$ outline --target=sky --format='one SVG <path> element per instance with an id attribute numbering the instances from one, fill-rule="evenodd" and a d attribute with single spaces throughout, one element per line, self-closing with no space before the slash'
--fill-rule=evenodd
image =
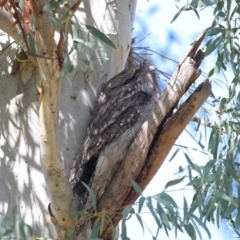
<path id="1" fill-rule="evenodd" d="M 177 10 L 174 4 L 174 0 L 162 1 L 164 0 L 139 0 L 136 13 L 133 37 L 137 37 L 136 42 L 146 37 L 139 45 L 150 48 L 165 55 L 170 58 L 179 62 L 184 56 L 189 46 L 203 30 L 211 25 L 213 18 L 213 12 L 211 8 L 205 10 L 200 12 L 200 21 L 192 11 L 184 12 L 179 16 L 175 22 L 170 23 Z M 178 147 L 174 146 L 164 163 L 154 178 L 143 193 L 144 196 L 151 196 L 162 191 L 165 185 L 168 181 L 176 178 L 175 174 L 178 170 L 179 166 L 186 166 L 187 164 L 183 155 L 179 154 L 173 161 L 169 162 L 169 159 Z M 128 236 L 131 240 L 148 240 L 153 238 L 150 232 L 145 228 L 144 234 L 139 223 L 134 216 L 127 222 Z M 234 234 L 224 223 L 219 230 L 215 225 L 208 224 L 213 239 L 223 240 L 228 239 L 234 239 Z M 165 72 L 172 74 L 177 67 L 177 63 L 167 61 L 158 55 L 152 55 L 151 59 L 156 67 Z M 177 188 L 170 188 L 170 193 L 179 206 L 183 206 L 183 195 L 190 202 L 193 194 L 193 190 L 185 191 L 179 190 L 184 185 L 177 185 Z M 183 132 L 176 144 L 188 146 L 190 148 L 198 148 L 192 140 L 186 132 Z M 197 164 L 204 164 L 208 161 L 208 156 L 197 151 L 192 150 L 192 154 Z M 143 220 L 155 235 L 157 227 L 151 215 L 144 213 Z M 204 72 L 208 73 L 213 66 L 215 60 L 211 57 L 204 60 L 200 68 Z M 158 240 L 176 240 L 174 231 L 168 237 L 163 229 L 159 235 Z M 190 239 L 187 234 L 183 234 L 178 231 L 177 240 Z M 202 239 L 208 239 L 207 234 L 202 230 Z M 204 80 L 203 76 L 200 80 Z"/>

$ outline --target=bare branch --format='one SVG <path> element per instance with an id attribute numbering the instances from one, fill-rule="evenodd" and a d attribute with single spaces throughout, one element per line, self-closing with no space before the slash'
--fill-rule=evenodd
<path id="1" fill-rule="evenodd" d="M 77 10 L 80 5 L 82 1 L 83 0 L 75 0 L 75 1 L 71 9 L 74 13 L 76 10 Z"/>
<path id="2" fill-rule="evenodd" d="M 187 57 L 194 58 L 194 56 L 196 52 L 204 38 L 206 34 L 206 30 L 204 30 L 191 45 L 189 49 L 186 54 L 182 60 L 179 64 L 178 68 L 180 68 L 184 62 L 187 58 Z"/>
<path id="3" fill-rule="evenodd" d="M 18 26 L 15 24 L 15 20 L 11 14 L 7 12 L 4 8 L 0 8 L 0 29 L 4 31 L 4 32 L 10 36 L 15 40 L 17 44 L 20 44 L 21 42 L 21 38 L 19 32 Z"/>
<path id="4" fill-rule="evenodd" d="M 208 80 L 201 84 L 189 98 L 169 120 L 164 126 L 158 134 L 160 136 L 153 142 L 153 146 L 151 146 L 151 151 L 149 152 L 145 162 L 142 169 L 138 171 L 139 175 L 135 178 L 137 183 L 138 183 L 143 191 L 161 166 L 172 147 L 175 141 L 200 107 L 210 94 L 211 89 L 211 85 Z M 127 184 L 126 181 L 129 181 L 128 175 L 134 176 L 134 172 L 136 169 L 137 161 L 142 159 L 134 159 L 134 161 L 130 163 L 126 161 L 124 161 L 119 170 L 121 174 L 117 174 L 111 186 L 107 189 L 107 193 L 114 193 L 114 199 L 111 194 L 111 200 L 114 202 L 111 202 L 109 196 L 101 199 L 99 204 L 100 210 L 103 205 L 105 210 L 112 209 L 111 204 L 116 206 L 115 200 L 119 204 L 121 203 L 119 198 L 126 197 L 122 204 L 121 208 L 122 207 L 133 204 L 138 197 L 138 193 L 130 186 L 126 187 Z M 122 215 L 116 214 L 112 219 L 114 226 L 120 221 Z M 118 183 L 118 195 L 111 191 L 115 188 Z M 142 136 L 133 144 L 142 144 L 141 140 Z M 107 229 L 105 233 L 104 232 L 104 237 L 110 233 L 110 229 Z M 124 192 L 121 193 L 121 188 L 122 190 L 124 186 Z M 139 154 L 136 158 L 141 158 Z M 131 159 L 129 155 L 127 159 Z M 125 170 L 127 166 L 129 170 Z M 131 189 L 129 192 L 126 190 Z M 144 145 L 140 146 L 144 148 Z M 106 205 L 107 202 L 110 205 Z M 121 177 L 121 180 L 118 178 Z"/>
<path id="5" fill-rule="evenodd" d="M 111 213 L 116 209 L 118 209 L 130 204 L 133 204 L 138 196 L 130 184 L 130 179 L 136 180 L 144 190 L 145 187 L 153 176 L 152 174 L 154 170 L 157 171 L 160 166 L 154 166 L 154 169 L 148 169 L 150 177 L 145 180 L 144 179 L 147 168 L 144 167 L 153 151 L 154 147 L 160 136 L 163 125 L 167 118 L 171 115 L 173 110 L 180 99 L 194 81 L 198 78 L 201 73 L 201 71 L 197 69 L 201 61 L 201 57 L 198 58 L 198 63 L 189 57 L 187 57 L 180 67 L 176 71 L 169 82 L 167 87 L 159 98 L 154 107 L 151 115 L 144 124 L 140 132 L 133 142 L 127 155 L 121 164 L 115 176 L 98 203 L 98 211 L 106 211 Z M 186 115 L 185 120 L 180 118 L 179 123 L 179 135 L 186 125 L 191 119 L 194 114 L 192 111 L 196 111 L 200 106 L 193 101 L 193 103 L 189 103 L 193 109 L 190 112 L 191 114 L 189 118 L 186 109 L 184 113 Z M 175 125 L 167 134 L 166 131 L 164 137 L 168 136 L 172 140 L 172 144 L 168 146 L 170 150 L 177 137 L 177 132 L 174 131 Z M 121 219 L 121 215 L 116 215 L 112 214 L 112 220 L 115 227 Z M 110 228 L 106 228 L 101 238 L 106 238 L 111 232 Z M 155 161 L 151 160 L 152 163 L 160 160 L 155 157 Z M 190 108 L 188 104 L 186 108 Z M 196 97 L 195 94 L 193 100 Z M 174 132 L 172 135 L 171 131 Z"/>
<path id="6" fill-rule="evenodd" d="M 175 141 L 179 136 L 183 130 L 191 120 L 194 115 L 204 102 L 210 95 L 211 91 L 211 85 L 207 79 L 202 83 L 201 83 L 195 91 L 187 100 L 170 119 L 164 126 L 159 137 L 152 147 L 151 151 L 146 162 L 146 163 L 141 171 L 140 175 L 138 176 L 137 181 L 142 189 L 144 189 L 154 176 L 162 164 L 173 145 Z"/>
<path id="7" fill-rule="evenodd" d="M 9 1 L 11 5 L 15 12 L 15 15 L 17 23 L 20 29 L 23 36 L 24 41 L 26 45 L 27 50 L 30 51 L 30 50 L 27 39 L 26 32 L 25 32 L 23 27 L 22 26 L 21 21 L 19 17 L 18 11 L 16 7 L 15 2 L 12 0 Z"/>

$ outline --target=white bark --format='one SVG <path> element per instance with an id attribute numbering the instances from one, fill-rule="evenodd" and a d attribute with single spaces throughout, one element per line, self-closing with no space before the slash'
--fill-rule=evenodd
<path id="1" fill-rule="evenodd" d="M 33 227 L 35 236 L 57 237 L 59 233 L 57 228 L 52 223 L 48 212 L 49 196 L 41 167 L 39 146 L 40 142 L 39 123 L 39 82 L 42 77 L 30 62 L 22 63 L 17 73 L 11 74 L 11 64 L 16 50 L 8 48 L 1 56 L 0 105 L 0 156 L 1 160 L 0 175 L 0 214 L 10 214 L 16 205 L 22 218 Z M 65 75 L 62 79 L 62 85 L 60 93 L 59 134 L 58 138 L 59 150 L 58 155 L 64 166 L 66 177 L 69 174 L 73 161 L 80 149 L 91 115 L 99 89 L 102 83 L 122 70 L 124 66 L 130 47 L 136 1 L 132 0 L 127 3 L 123 1 L 96 0 L 86 1 L 80 5 L 80 10 L 77 15 L 80 22 L 98 28 L 110 37 L 116 45 L 116 49 L 106 46 L 106 60 L 102 62 L 98 51 L 86 48 L 83 53 L 74 51 L 69 58 L 75 67 L 74 72 Z M 10 40 L 1 36 L 1 49 L 8 45 Z M 80 59 L 86 59 L 90 60 L 90 66 L 86 67 Z M 82 30 L 83 38 L 88 39 L 89 33 Z M 90 41 L 95 41 L 92 37 Z"/>

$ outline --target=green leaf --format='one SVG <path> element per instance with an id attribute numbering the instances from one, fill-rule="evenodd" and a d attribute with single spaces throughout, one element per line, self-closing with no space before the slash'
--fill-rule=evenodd
<path id="1" fill-rule="evenodd" d="M 101 41 L 114 48 L 116 48 L 115 44 L 103 33 L 97 29 L 91 26 L 87 25 L 86 26 L 86 27 L 93 36 L 94 36 Z"/>
<path id="2" fill-rule="evenodd" d="M 238 213 L 235 219 L 235 225 L 238 231 L 240 230 L 240 214 Z"/>
<path id="3" fill-rule="evenodd" d="M 100 224 L 100 228 L 99 233 L 102 234 L 104 229 L 105 222 L 105 218 L 106 214 L 104 212 L 102 215 L 101 213 Z"/>
<path id="4" fill-rule="evenodd" d="M 61 21 L 60 21 L 56 18 L 52 16 L 49 16 L 48 18 L 49 22 L 53 25 L 58 29 L 60 29 L 62 25 Z"/>
<path id="5" fill-rule="evenodd" d="M 200 238 L 200 240 L 202 240 L 201 233 L 198 226 L 193 219 L 194 218 L 190 218 L 190 220 L 193 226 L 195 233 L 197 231 L 198 234 Z"/>
<path id="6" fill-rule="evenodd" d="M 145 197 L 141 196 L 143 197 L 140 197 L 138 205 L 138 213 L 140 213 L 142 209 L 143 205 L 145 201 Z"/>
<path id="7" fill-rule="evenodd" d="M 123 218 L 125 219 L 129 219 L 134 212 L 135 214 L 135 212 L 134 208 L 130 206 L 126 206 L 123 211 Z"/>
<path id="8" fill-rule="evenodd" d="M 189 165 L 190 165 L 192 169 L 199 173 L 201 176 L 202 174 L 200 167 L 196 164 L 192 162 L 189 156 L 185 153 L 184 154 L 184 155 L 186 159 L 187 160 Z"/>
<path id="9" fill-rule="evenodd" d="M 100 53 L 101 61 L 104 61 L 106 57 L 106 52 L 103 45 L 102 41 L 101 41 L 97 39 L 97 41 Z"/>
<path id="10" fill-rule="evenodd" d="M 218 159 L 218 147 L 220 142 L 219 133 L 215 128 L 213 128 L 210 135 L 209 141 L 209 145 L 208 147 L 213 156 L 214 159 Z"/>
<path id="11" fill-rule="evenodd" d="M 236 206 L 234 206 L 234 205 L 230 203 L 226 209 L 225 210 L 223 214 L 224 218 L 225 217 L 231 216 L 229 215 L 234 212 L 236 210 Z"/>
<path id="12" fill-rule="evenodd" d="M 0 216 L 0 239 L 4 236 L 8 236 L 13 232 L 14 228 L 13 224 L 9 217 L 4 216 Z"/>
<path id="13" fill-rule="evenodd" d="M 155 221 L 160 229 L 161 227 L 162 229 L 162 225 L 159 218 L 158 217 L 154 209 L 152 204 L 152 200 L 151 197 L 148 197 L 147 205 L 152 215 L 155 220 Z"/>
<path id="14" fill-rule="evenodd" d="M 110 224 L 111 230 L 111 234 L 114 239 L 114 236 L 116 236 L 116 230 L 113 225 L 111 218 L 107 215 L 105 215 L 105 216 L 108 221 L 109 226 Z"/>
<path id="15" fill-rule="evenodd" d="M 183 222 L 186 222 L 187 221 L 188 213 L 188 205 L 186 200 L 184 196 L 184 204 L 183 211 L 184 209 L 183 214 L 184 212 L 183 218 Z"/>
<path id="16" fill-rule="evenodd" d="M 158 197 L 157 200 L 159 202 L 166 206 L 170 206 L 172 205 L 174 207 L 178 208 L 177 204 L 176 203 L 170 195 L 164 192 L 160 193 L 156 196 Z"/>
<path id="17" fill-rule="evenodd" d="M 101 219 L 97 218 L 94 223 L 92 229 L 92 231 L 90 236 L 90 240 L 96 240 L 98 239 L 98 235 L 100 227 L 100 220 Z"/>
<path id="18" fill-rule="evenodd" d="M 197 8 L 199 4 L 199 1 L 201 4 L 201 0 L 192 0 L 190 5 L 194 8 Z"/>
<path id="19" fill-rule="evenodd" d="M 93 208 L 94 206 L 95 213 L 97 210 L 97 208 L 96 203 L 97 205 L 96 200 L 96 196 L 94 192 L 90 189 L 88 185 L 83 182 L 81 182 L 85 187 L 89 193 L 91 197 Z"/>
<path id="20" fill-rule="evenodd" d="M 90 66 L 90 62 L 86 59 L 81 59 L 81 60 L 87 67 Z"/>
<path id="21" fill-rule="evenodd" d="M 176 185 L 183 181 L 185 178 L 185 176 L 183 176 L 183 177 L 178 179 L 172 180 L 166 183 L 168 184 L 165 185 L 165 189 L 169 188 L 168 187 Z"/>
<path id="22" fill-rule="evenodd" d="M 43 13 L 48 11 L 50 8 L 50 4 L 48 2 L 42 9 L 42 11 Z"/>
<path id="23" fill-rule="evenodd" d="M 214 191 L 212 194 L 217 197 L 227 201 L 231 203 L 237 208 L 238 208 L 238 204 L 236 202 L 232 197 L 228 196 L 224 193 L 222 193 Z"/>
<path id="24" fill-rule="evenodd" d="M 144 226 L 140 215 L 138 214 L 135 215 L 137 219 L 141 226 L 141 227 L 144 235 Z"/>
<path id="25" fill-rule="evenodd" d="M 89 214 L 87 211 L 83 210 L 81 211 L 75 211 L 69 214 L 69 216 L 73 221 L 77 221 L 80 216 L 85 216 Z"/>
<path id="26" fill-rule="evenodd" d="M 224 34 L 226 30 L 225 28 L 217 27 L 212 27 L 208 28 L 208 29 L 206 33 L 206 36 L 214 36 L 220 34 Z"/>
<path id="27" fill-rule="evenodd" d="M 66 240 L 71 239 L 75 231 L 75 227 L 72 227 L 68 229 L 67 230 L 64 235 L 64 240 Z"/>
<path id="28" fill-rule="evenodd" d="M 35 42 L 32 35 L 33 34 L 29 34 L 29 45 L 30 49 L 33 54 L 36 54 Z"/>
<path id="29" fill-rule="evenodd" d="M 214 50 L 216 50 L 219 45 L 221 42 L 223 38 L 221 34 L 220 36 L 216 37 L 212 42 L 212 40 L 208 41 L 208 43 L 206 45 L 206 50 L 204 54 L 205 56 L 206 57 L 211 54 Z"/>
<path id="30" fill-rule="evenodd" d="M 209 173 L 215 164 L 216 162 L 216 160 L 210 160 L 210 162 L 209 160 L 205 166 L 204 166 L 203 170 L 205 174 L 209 174 Z"/>
<path id="31" fill-rule="evenodd" d="M 187 224 L 184 224 L 184 227 L 189 236 L 192 240 L 196 240 L 196 233 L 191 223 Z"/>
<path id="32" fill-rule="evenodd" d="M 122 219 L 121 234 L 121 238 L 123 239 L 127 239 L 127 232 L 126 223 L 126 219 Z"/>
<path id="33" fill-rule="evenodd" d="M 199 20 L 200 20 L 200 17 L 197 10 L 195 9 L 193 9 L 194 12 Z"/>
<path id="34" fill-rule="evenodd" d="M 131 183 L 135 191 L 140 195 L 142 195 L 142 193 L 141 189 L 137 183 L 135 181 L 131 180 Z"/>
<path id="35" fill-rule="evenodd" d="M 180 148 L 178 148 L 172 155 L 170 159 L 169 160 L 170 163 L 172 160 L 173 158 L 174 160 L 174 158 L 177 154 L 179 152 Z"/>
<path id="36" fill-rule="evenodd" d="M 212 197 L 208 203 L 205 208 L 206 208 L 207 211 L 205 215 L 206 220 L 210 218 L 208 217 L 213 214 L 215 210 L 215 204 L 217 199 L 215 198 L 217 197 L 213 197 L 213 199 Z M 202 213 L 200 217 L 201 217 L 202 219 L 203 215 Z"/>
<path id="37" fill-rule="evenodd" d="M 171 225 L 170 227 L 169 221 L 167 215 L 164 211 L 159 202 L 157 202 L 157 212 L 159 215 L 163 224 L 170 230 L 171 230 Z"/>
<path id="38" fill-rule="evenodd" d="M 66 73 L 70 73 L 73 72 L 74 68 L 74 66 L 70 63 L 64 63 L 63 65 L 62 72 Z"/>
<path id="39" fill-rule="evenodd" d="M 199 225 L 205 230 L 208 235 L 208 238 L 211 239 L 211 234 L 209 230 L 206 226 L 201 220 L 200 218 L 195 215 L 191 213 L 190 216 L 192 217 L 192 221 L 194 219 L 198 224 Z"/>
<path id="40" fill-rule="evenodd" d="M 183 7 L 181 8 L 180 9 L 174 16 L 170 23 L 173 23 L 178 17 L 185 8 Z"/>
<path id="41" fill-rule="evenodd" d="M 96 45 L 92 44 L 92 43 L 79 38 L 73 38 L 73 41 L 76 42 L 80 43 L 85 46 L 91 49 L 96 49 L 99 47 Z"/>

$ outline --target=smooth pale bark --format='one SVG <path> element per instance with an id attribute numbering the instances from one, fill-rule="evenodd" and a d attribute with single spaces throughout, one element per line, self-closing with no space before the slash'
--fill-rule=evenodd
<path id="1" fill-rule="evenodd" d="M 14 57 L 15 49 L 11 51 L 8 47 L 1 56 L 0 109 L 0 155 L 1 159 L 0 178 L 0 214 L 10 214 L 16 205 L 21 217 L 32 226 L 35 236 L 55 237 L 59 235 L 59 230 L 52 223 L 48 210 L 49 198 L 50 194 L 46 187 L 46 180 L 43 175 L 39 146 L 45 144 L 44 136 L 40 137 L 40 122 L 49 121 L 43 117 L 57 107 L 46 109 L 40 107 L 48 96 L 41 91 L 48 88 L 50 78 L 46 76 L 47 70 L 36 68 L 30 61 L 22 63 L 14 74 L 11 74 L 11 63 Z M 80 22 L 98 28 L 110 37 L 116 45 L 116 49 L 104 45 L 106 51 L 105 60 L 101 59 L 99 50 L 85 48 L 83 53 L 73 51 L 69 58 L 75 68 L 72 73 L 66 74 L 62 77 L 61 82 L 59 105 L 59 133 L 51 137 L 58 141 L 59 151 L 47 154 L 55 154 L 54 158 L 62 161 L 55 162 L 60 165 L 59 169 L 61 173 L 61 162 L 63 166 L 67 179 L 75 157 L 80 149 L 98 95 L 102 84 L 122 70 L 125 64 L 130 48 L 136 1 L 131 1 L 131 6 L 120 0 L 111 2 L 102 0 L 84 1 L 76 15 Z M 10 39 L 1 37 L 1 49 L 8 45 Z M 81 29 L 81 34 L 85 40 L 89 39 L 89 34 L 85 29 Z M 38 59 L 38 64 L 42 69 L 47 61 L 43 59 Z M 39 41 L 44 40 L 48 36 L 39 34 Z M 84 58 L 90 62 L 90 66 L 86 67 L 83 62 Z M 95 37 L 90 37 L 91 42 L 96 43 Z M 41 117 L 39 120 L 39 106 L 41 110 Z M 50 70 L 55 71 L 55 63 Z M 53 115 L 51 125 L 55 124 Z M 69 39 L 69 46 L 73 43 Z M 56 82 L 56 91 L 58 91 L 58 86 Z M 46 50 L 51 53 L 51 48 Z M 51 77 L 51 80 L 59 77 Z M 57 197 L 57 193 L 51 193 Z M 39 54 L 42 49 L 38 49 Z M 64 194 L 69 197 L 68 193 Z M 51 71 L 47 75 L 51 75 Z"/>
<path id="2" fill-rule="evenodd" d="M 15 20 L 12 15 L 3 8 L 0 8 L 0 29 L 5 32 L 5 33 L 13 38 L 16 42 L 16 43 L 20 44 L 21 42 L 21 40 L 19 32 L 18 26 L 15 22 Z"/>

